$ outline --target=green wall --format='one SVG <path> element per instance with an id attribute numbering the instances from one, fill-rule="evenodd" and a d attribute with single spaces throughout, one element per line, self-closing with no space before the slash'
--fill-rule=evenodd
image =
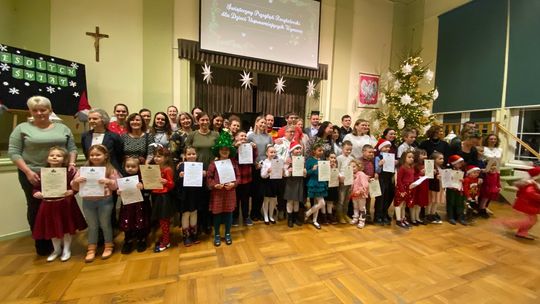
<path id="1" fill-rule="evenodd" d="M 178 106 L 177 102 L 173 102 L 173 69 L 173 32 L 174 4 L 173 0 L 143 0 L 143 106 L 152 110 L 152 112 L 160 111 L 164 111 L 168 105 L 175 104 Z"/>

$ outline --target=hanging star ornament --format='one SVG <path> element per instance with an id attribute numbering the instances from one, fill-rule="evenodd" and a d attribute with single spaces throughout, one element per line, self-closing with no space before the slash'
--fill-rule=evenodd
<path id="1" fill-rule="evenodd" d="M 244 87 L 244 89 L 250 89 L 252 84 L 252 81 L 253 77 L 250 77 L 250 72 L 246 72 L 245 69 L 241 75 L 241 79 L 238 81 L 242 82 L 241 87 Z"/>
<path id="2" fill-rule="evenodd" d="M 283 79 L 283 76 L 277 78 L 277 82 L 274 84 L 276 85 L 274 89 L 278 95 L 284 92 L 284 88 L 286 87 L 285 82 L 287 81 Z"/>
<path id="3" fill-rule="evenodd" d="M 205 63 L 204 64 L 203 68 L 202 66 L 203 71 L 202 73 L 203 77 L 203 81 L 207 83 L 208 84 L 210 84 L 212 80 L 212 74 L 211 67 Z"/>
<path id="4" fill-rule="evenodd" d="M 315 85 L 314 80 L 309 80 L 307 86 L 307 93 L 308 97 L 313 97 L 315 93 Z"/>

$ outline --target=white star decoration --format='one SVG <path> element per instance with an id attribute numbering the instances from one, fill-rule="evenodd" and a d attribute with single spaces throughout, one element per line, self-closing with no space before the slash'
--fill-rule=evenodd
<path id="1" fill-rule="evenodd" d="M 73 64 L 72 62 L 70 66 L 75 69 L 78 69 L 78 64 L 73 62 Z"/>
<path id="2" fill-rule="evenodd" d="M 69 86 L 74 87 L 78 86 L 77 85 L 77 83 L 75 81 L 71 80 L 69 82 Z"/>
<path id="3" fill-rule="evenodd" d="M 46 88 L 47 92 L 51 94 L 55 92 L 55 88 L 51 87 L 52 86 L 47 86 Z"/>
<path id="4" fill-rule="evenodd" d="M 16 88 L 14 87 L 9 89 L 9 93 L 13 95 L 19 95 L 19 90 Z"/>
<path id="5" fill-rule="evenodd" d="M 252 80 L 254 78 L 250 77 L 250 72 L 243 71 L 242 75 L 241 73 L 241 78 L 242 79 L 238 80 L 242 82 L 241 87 L 244 87 L 244 89 L 249 89 L 251 88 Z"/>
<path id="6" fill-rule="evenodd" d="M 398 120 L 397 125 L 400 130 L 404 128 L 405 126 L 405 122 L 403 118 L 404 117 L 402 117 Z"/>
<path id="7" fill-rule="evenodd" d="M 0 70 L 3 71 L 9 71 L 10 67 L 7 63 L 1 63 L 0 66 Z"/>
<path id="8" fill-rule="evenodd" d="M 434 76 L 434 72 L 429 69 L 425 72 L 425 77 L 428 83 L 429 83 L 433 80 Z"/>
<path id="9" fill-rule="evenodd" d="M 401 97 L 401 102 L 405 105 L 409 105 L 411 103 L 412 99 L 408 94 L 406 94 Z"/>
<path id="10" fill-rule="evenodd" d="M 0 44 L 0 51 L 8 52 L 7 51 L 7 46 Z"/>
<path id="11" fill-rule="evenodd" d="M 73 95 L 75 97 L 79 97 L 80 96 L 78 92 L 74 92 Z"/>
<path id="12" fill-rule="evenodd" d="M 315 85 L 314 80 L 309 80 L 311 81 L 308 81 L 307 90 L 307 94 L 310 98 L 311 97 L 314 95 L 315 91 Z"/>
<path id="13" fill-rule="evenodd" d="M 407 64 L 403 66 L 402 69 L 403 74 L 406 75 L 410 74 L 412 71 L 412 66 L 407 63 L 405 63 Z"/>
<path id="14" fill-rule="evenodd" d="M 285 84 L 286 80 L 283 79 L 283 76 L 277 78 L 277 82 L 274 84 L 276 85 L 274 89 L 278 95 L 284 92 Z"/>
<path id="15" fill-rule="evenodd" d="M 211 68 L 206 62 L 202 68 L 203 70 L 202 74 L 203 76 L 203 81 L 204 81 L 208 84 L 210 84 L 212 80 L 212 73 Z"/>

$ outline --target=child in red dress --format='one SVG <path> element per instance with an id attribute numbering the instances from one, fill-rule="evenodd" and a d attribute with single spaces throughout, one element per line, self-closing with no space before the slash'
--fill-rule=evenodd
<path id="1" fill-rule="evenodd" d="M 517 196 L 513 208 L 524 215 L 523 219 L 515 220 L 503 220 L 502 223 L 509 228 L 518 229 L 515 235 L 516 237 L 534 241 L 535 238 L 528 234 L 529 230 L 537 223 L 537 216 L 540 212 L 540 167 L 537 166 L 529 170 L 530 179 L 514 183 L 518 188 Z"/>
<path id="2" fill-rule="evenodd" d="M 417 186 L 413 188 L 413 207 L 410 211 L 411 217 L 411 223 L 416 226 L 420 224 L 422 225 L 426 225 L 426 223 L 420 219 L 420 215 L 421 209 L 427 207 L 429 203 L 429 180 L 427 179 Z M 415 164 L 414 168 L 415 172 L 414 179 L 417 180 L 425 175 L 425 168 L 424 161 L 427 157 L 427 152 L 422 149 L 415 149 L 414 153 L 415 157 Z"/>
<path id="3" fill-rule="evenodd" d="M 411 185 L 414 181 L 414 152 L 407 150 L 401 155 L 399 163 L 400 165 L 396 179 L 396 191 L 394 201 L 396 220 L 397 227 L 398 226 L 405 229 L 409 229 L 410 225 L 406 219 L 404 209 L 405 206 L 412 207 L 413 199 L 413 195 Z"/>
<path id="4" fill-rule="evenodd" d="M 66 181 L 67 190 L 62 197 L 44 197 L 41 187 L 41 184 L 37 184 L 34 189 L 34 198 L 42 200 L 37 215 L 32 233 L 34 239 L 51 239 L 54 250 L 47 259 L 48 262 L 52 262 L 61 254 L 60 261 L 66 261 L 70 259 L 71 255 L 70 248 L 73 234 L 78 230 L 84 230 L 87 226 L 86 222 L 74 197 L 74 192 L 71 188 L 70 184 L 77 170 L 68 170 L 69 159 L 67 149 L 56 146 L 50 149 L 47 159 L 48 167 L 53 168 L 65 168 L 67 180 Z M 63 252 L 61 247 L 63 240 Z"/>

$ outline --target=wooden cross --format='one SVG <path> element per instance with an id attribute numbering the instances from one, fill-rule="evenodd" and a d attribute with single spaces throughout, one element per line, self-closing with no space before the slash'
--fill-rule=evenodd
<path id="1" fill-rule="evenodd" d="M 94 44 L 95 49 L 96 61 L 99 62 L 99 43 L 100 39 L 105 38 L 109 38 L 109 35 L 99 33 L 99 26 L 96 26 L 95 28 L 96 32 L 95 33 L 91 32 L 86 32 L 86 35 L 91 36 L 95 39 Z"/>

